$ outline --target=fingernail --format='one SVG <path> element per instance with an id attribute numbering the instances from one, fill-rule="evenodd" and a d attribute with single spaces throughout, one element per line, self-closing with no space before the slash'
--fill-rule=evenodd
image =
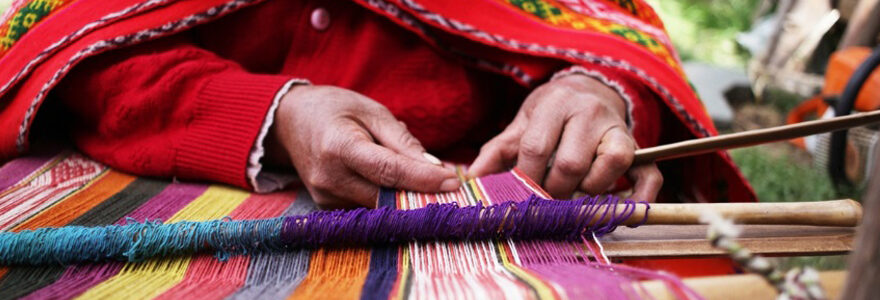
<path id="1" fill-rule="evenodd" d="M 453 191 L 459 188 L 461 184 L 461 183 L 458 179 L 454 178 L 450 178 L 443 181 L 440 187 L 441 191 Z"/>
<path id="2" fill-rule="evenodd" d="M 442 166 L 442 162 L 436 157 L 426 152 L 423 152 L 423 156 L 426 160 L 432 164 L 439 166 Z"/>

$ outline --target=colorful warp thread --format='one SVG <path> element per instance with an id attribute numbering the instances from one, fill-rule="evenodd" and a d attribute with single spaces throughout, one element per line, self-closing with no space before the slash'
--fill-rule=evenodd
<path id="1" fill-rule="evenodd" d="M 699 299 L 675 278 L 663 273 L 592 261 L 592 257 L 602 256 L 580 241 L 572 240 L 572 236 L 580 237 L 574 228 L 602 231 L 580 225 L 563 229 L 549 225 L 541 230 L 555 231 L 563 241 L 525 239 L 538 234 L 491 218 L 499 230 L 487 231 L 471 230 L 474 239 L 451 241 L 417 241 L 369 247 L 317 247 L 328 240 L 298 238 L 295 231 L 265 230 L 265 220 L 274 220 L 282 229 L 309 215 L 317 221 L 304 224 L 320 224 L 319 219 L 333 220 L 339 212 L 318 212 L 304 190 L 258 195 L 224 187 L 137 178 L 114 171 L 74 153 L 65 153 L 18 159 L 0 167 L 0 221 L 6 232 L 21 232 L 47 226 L 72 226 L 110 228 L 159 228 L 176 224 L 211 224 L 211 230 L 234 230 L 233 224 L 252 224 L 256 230 L 247 234 L 248 239 L 206 245 L 229 255 L 223 261 L 213 252 L 157 258 L 134 262 L 99 262 L 68 266 L 12 266 L 0 277 L 0 298 L 52 299 L 133 298 L 137 299 L 174 298 L 241 299 L 264 298 L 342 298 L 346 299 L 451 298 L 501 297 L 527 299 L 574 298 L 636 299 L 648 297 L 636 282 L 643 279 L 664 280 L 680 298 Z M 543 191 L 515 171 L 467 181 L 462 189 L 454 193 L 429 194 L 400 191 L 382 191 L 379 201 L 380 210 L 358 212 L 351 226 L 369 224 L 365 216 L 405 214 L 403 210 L 442 213 L 461 210 L 476 214 L 522 207 L 533 211 L 547 201 L 529 196 L 548 197 Z M 358 243 L 379 240 L 378 232 L 363 229 L 358 237 L 347 236 Z M 292 238 L 309 247 L 279 251 L 245 251 L 272 247 L 289 248 Z M 149 253 L 159 248 L 147 247 L 131 252 L 135 259 L 168 253 Z M 426 228 L 396 230 L 399 239 L 415 232 L 432 232 Z M 284 243 L 253 245 L 253 241 L 274 240 L 280 237 Z M 559 223 L 578 224 L 574 216 L 564 216 Z M 129 256 L 109 251 L 104 254 L 128 260 Z M 499 219 L 512 221 L 520 211 L 511 211 L 512 215 Z M 450 234 L 462 234 L 462 229 L 447 229 Z M 198 243 L 183 246 L 190 252 Z M 152 222 L 133 225 L 132 220 Z M 155 223 L 156 219 L 167 220 L 163 225 Z M 94 252 L 88 260 L 101 258 Z M 275 232 L 275 237 L 266 236 L 264 232 Z M 410 224 L 436 225 L 406 221 Z"/>

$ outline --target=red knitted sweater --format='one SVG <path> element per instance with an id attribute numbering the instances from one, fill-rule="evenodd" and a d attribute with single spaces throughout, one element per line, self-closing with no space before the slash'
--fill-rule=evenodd
<path id="1" fill-rule="evenodd" d="M 491 73 L 430 45 L 417 36 L 386 19 L 348 1 L 270 1 L 241 11 L 184 33 L 93 57 L 78 65 L 53 92 L 74 115 L 69 128 L 79 149 L 98 160 L 119 169 L 141 175 L 170 176 L 223 182 L 249 188 L 246 172 L 249 156 L 254 147 L 270 107 L 282 87 L 292 78 L 305 78 L 316 84 L 327 84 L 355 90 L 387 106 L 429 150 L 442 156 L 464 159 L 476 153 L 480 144 L 502 129 L 529 91 L 503 75 Z M 674 118 L 651 92 L 636 80 L 616 71 L 597 66 L 584 66 L 615 85 L 631 102 L 634 135 L 642 148 L 659 143 L 664 118 Z M 312 14 L 319 6 L 327 12 L 329 27 L 322 29 L 313 25 Z"/>

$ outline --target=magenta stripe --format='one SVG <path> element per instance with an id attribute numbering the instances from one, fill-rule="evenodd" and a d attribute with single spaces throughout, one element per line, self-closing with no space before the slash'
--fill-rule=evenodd
<path id="1" fill-rule="evenodd" d="M 517 242 L 517 249 L 523 268 L 535 274 L 544 281 L 551 282 L 564 294 L 563 298 L 580 299 L 639 299 L 638 295 L 633 288 L 638 278 L 629 277 L 625 273 L 606 270 L 583 260 L 585 253 L 576 249 L 583 246 L 575 242 L 531 241 Z"/>
<path id="2" fill-rule="evenodd" d="M 484 194 L 490 198 L 492 204 L 510 201 L 518 202 L 527 200 L 533 193 L 528 187 L 510 172 L 501 173 L 485 176 L 478 179 L 481 184 Z"/>
<path id="3" fill-rule="evenodd" d="M 0 168 L 0 192 L 4 191 L 17 183 L 21 182 L 40 168 L 53 160 L 58 154 L 56 151 L 51 153 L 45 153 L 37 155 L 32 155 L 16 159 L 8 162 Z"/>
<path id="4" fill-rule="evenodd" d="M 117 274 L 125 263 L 113 262 L 114 263 L 89 264 L 73 266 L 68 268 L 59 280 L 29 295 L 23 299 L 70 299 L 79 295 L 98 284 Z M 158 219 L 165 220 L 169 218 L 207 190 L 207 185 L 189 184 L 181 184 L 175 183 L 167 186 L 163 191 L 129 214 L 121 220 L 117 221 L 117 224 L 124 223 L 126 218 L 133 218 L 139 221 L 146 219 L 154 220 Z"/>

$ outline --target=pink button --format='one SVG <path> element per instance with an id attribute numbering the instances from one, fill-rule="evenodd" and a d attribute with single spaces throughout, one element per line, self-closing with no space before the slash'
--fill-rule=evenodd
<path id="1" fill-rule="evenodd" d="M 327 10 L 323 8 L 317 8 L 312 12 L 311 17 L 311 23 L 314 28 L 319 31 L 322 31 L 328 28 L 330 24 L 330 18 L 329 14 Z"/>

